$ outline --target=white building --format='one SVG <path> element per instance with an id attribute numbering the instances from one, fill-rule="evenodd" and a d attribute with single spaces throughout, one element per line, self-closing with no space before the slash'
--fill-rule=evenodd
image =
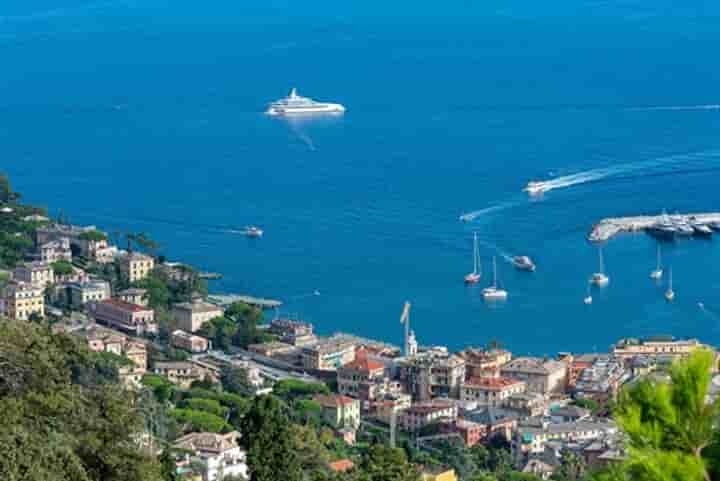
<path id="1" fill-rule="evenodd" d="M 214 318 L 222 316 L 224 312 L 222 308 L 215 305 L 203 302 L 193 302 L 191 303 L 183 303 L 175 304 L 172 309 L 172 313 L 176 320 L 178 328 L 187 332 L 193 333 L 199 330 L 203 324 Z"/>
<path id="2" fill-rule="evenodd" d="M 567 366 L 564 362 L 530 357 L 521 357 L 513 360 L 501 367 L 500 371 L 502 376 L 525 381 L 528 392 L 543 394 L 542 395 L 562 392 L 565 390 L 567 382 Z"/>
<path id="3" fill-rule="evenodd" d="M 248 478 L 248 468 L 246 462 L 246 455 L 237 442 L 240 435 L 236 430 L 226 434 L 204 433 L 192 433 L 179 438 L 174 444 L 175 448 L 192 452 L 191 457 L 201 462 L 206 468 L 203 477 L 203 481 L 219 481 L 228 476 L 240 476 Z"/>
<path id="4" fill-rule="evenodd" d="M 13 277 L 15 281 L 36 285 L 44 289 L 50 284 L 54 283 L 54 273 L 51 265 L 45 262 L 36 261 L 25 263 L 16 267 L 14 271 Z"/>
<path id="5" fill-rule="evenodd" d="M 525 392 L 526 388 L 526 383 L 516 379 L 500 377 L 473 377 L 465 381 L 462 386 L 460 392 L 460 399 L 464 401 L 475 401 L 482 406 L 486 406 L 499 407 L 504 404 L 506 399 L 516 394 L 521 394 Z"/>
<path id="6" fill-rule="evenodd" d="M 81 307 L 90 302 L 100 302 L 110 298 L 110 286 L 108 282 L 103 280 L 95 280 L 91 281 L 78 283 L 72 283 L 67 286 L 69 292 L 70 304 L 75 307 Z"/>

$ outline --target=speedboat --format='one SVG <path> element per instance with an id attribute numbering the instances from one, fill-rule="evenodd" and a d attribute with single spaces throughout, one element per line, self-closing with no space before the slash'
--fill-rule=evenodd
<path id="1" fill-rule="evenodd" d="M 517 269 L 526 271 L 535 272 L 536 266 L 531 259 L 527 256 L 516 256 L 511 259 L 513 264 Z"/>
<path id="2" fill-rule="evenodd" d="M 599 271 L 592 274 L 589 282 L 599 287 L 605 287 L 609 282 L 609 278 L 604 272 L 604 263 L 602 251 L 602 247 L 598 249 L 599 261 Z"/>
<path id="3" fill-rule="evenodd" d="M 658 243 L 657 252 L 657 262 L 656 267 L 652 272 L 651 270 L 650 277 L 651 279 L 658 280 L 662 278 L 663 272 L 661 261 L 661 251 L 660 246 Z"/>
<path id="4" fill-rule="evenodd" d="M 297 90 L 293 88 L 288 97 L 281 99 L 270 104 L 266 114 L 274 116 L 305 115 L 330 114 L 340 114 L 344 113 L 346 109 L 343 105 L 336 103 L 319 102 L 307 97 L 303 97 L 297 94 Z"/>
<path id="5" fill-rule="evenodd" d="M 720 231 L 720 221 L 713 221 L 708 224 L 708 226 L 712 229 L 716 231 Z"/>
<path id="6" fill-rule="evenodd" d="M 672 302 L 674 300 L 675 294 L 673 290 L 672 273 L 672 268 L 669 272 L 669 282 L 667 291 L 666 291 L 664 296 L 665 298 L 668 302 Z"/>
<path id="7" fill-rule="evenodd" d="M 584 304 L 588 305 L 592 304 L 593 300 L 593 299 L 591 295 L 587 295 L 583 300 Z"/>
<path id="8" fill-rule="evenodd" d="M 245 228 L 244 233 L 247 237 L 257 238 L 262 237 L 263 233 L 264 233 L 263 230 L 255 226 L 249 226 Z"/>
<path id="9" fill-rule="evenodd" d="M 528 192 L 529 195 L 540 195 L 545 192 L 548 188 L 546 183 L 541 181 L 530 181 L 522 191 Z"/>

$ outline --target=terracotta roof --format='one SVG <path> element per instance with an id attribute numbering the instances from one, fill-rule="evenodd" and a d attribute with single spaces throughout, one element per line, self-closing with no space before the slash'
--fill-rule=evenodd
<path id="1" fill-rule="evenodd" d="M 468 387 L 474 387 L 484 389 L 486 390 L 499 391 L 505 388 L 522 383 L 522 381 L 510 378 L 502 377 L 475 377 L 467 380 L 464 385 Z"/>
<path id="2" fill-rule="evenodd" d="M 337 461 L 329 463 L 329 467 L 335 472 L 346 472 L 354 467 L 354 463 L 349 459 L 342 459 Z"/>
<path id="3" fill-rule="evenodd" d="M 127 311 L 138 312 L 148 311 L 152 310 L 152 309 L 134 304 L 129 303 L 118 299 L 109 299 L 102 301 L 102 304 L 110 305 Z"/>
<path id="4" fill-rule="evenodd" d="M 368 359 L 364 356 L 361 357 L 343 366 L 343 368 L 347 369 L 351 369 L 361 371 L 372 371 L 377 370 L 384 369 L 384 365 L 382 363 Z"/>
<path id="5" fill-rule="evenodd" d="M 325 407 L 335 407 L 343 405 L 351 404 L 356 401 L 348 396 L 340 395 L 319 395 L 315 397 L 316 401 Z"/>

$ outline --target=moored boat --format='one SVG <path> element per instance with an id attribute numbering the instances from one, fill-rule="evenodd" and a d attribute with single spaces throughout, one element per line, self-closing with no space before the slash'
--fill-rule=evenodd
<path id="1" fill-rule="evenodd" d="M 515 267 L 520 270 L 528 271 L 533 272 L 536 270 L 536 266 L 532 260 L 527 256 L 516 256 L 512 258 L 512 262 Z"/>

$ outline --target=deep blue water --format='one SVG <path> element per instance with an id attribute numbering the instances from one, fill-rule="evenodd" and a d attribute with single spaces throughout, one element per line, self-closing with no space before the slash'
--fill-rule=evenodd
<path id="1" fill-rule="evenodd" d="M 592 224 L 603 217 L 662 211 L 720 211 L 720 96 L 720 3 L 707 1 L 555 1 L 341 2 L 138 0 L 5 0 L 0 5 L 0 165 L 29 200 L 64 210 L 74 222 L 93 223 L 107 230 L 145 231 L 161 242 L 168 257 L 226 274 L 213 288 L 285 299 L 284 313 L 299 313 L 323 332 L 343 330 L 401 343 L 399 316 L 404 300 L 413 302 L 412 322 L 421 343 L 459 347 L 498 338 L 518 352 L 547 353 L 601 349 L 622 336 L 670 333 L 720 344 L 720 241 L 685 241 L 667 249 L 665 261 L 673 266 L 677 301 L 669 306 L 647 274 L 654 266 L 655 242 L 643 235 L 617 237 L 604 248 L 611 286 L 596 293 L 593 306 L 583 306 L 587 278 L 597 267 L 597 250 L 583 239 Z M 313 98 L 344 103 L 349 109 L 343 118 L 288 123 L 261 115 L 266 103 L 287 94 L 292 85 Z M 519 190 L 531 179 L 588 173 L 593 181 L 556 189 L 533 203 Z M 478 290 L 488 282 L 492 255 L 499 255 L 500 279 L 511 295 L 504 305 L 485 305 Z M 481 287 L 466 289 L 461 280 L 469 268 L 472 231 L 480 233 L 485 274 Z M 528 254 L 539 264 L 536 274 L 516 272 L 501 255 Z M 259 224 L 267 231 L 263 240 L 253 241 L 232 232 L 248 224 Z M 460 214 L 481 211 L 470 224 L 457 221 Z"/>

